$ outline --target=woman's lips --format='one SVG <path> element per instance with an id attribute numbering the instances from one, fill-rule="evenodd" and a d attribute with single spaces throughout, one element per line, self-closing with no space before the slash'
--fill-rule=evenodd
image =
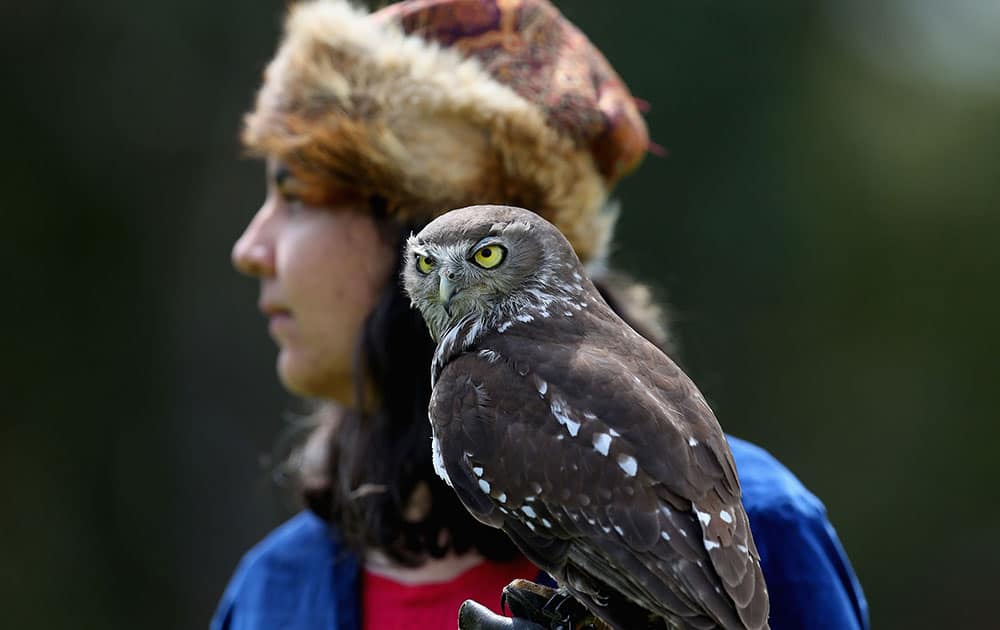
<path id="1" fill-rule="evenodd" d="M 276 305 L 267 304 L 263 304 L 260 309 L 268 319 L 269 323 L 269 330 L 273 337 L 292 324 L 292 316 L 290 310 Z"/>
<path id="2" fill-rule="evenodd" d="M 289 327 L 292 323 L 292 319 L 291 314 L 287 311 L 279 311 L 269 315 L 269 332 L 274 337 L 281 337 L 283 332 L 286 332 Z"/>

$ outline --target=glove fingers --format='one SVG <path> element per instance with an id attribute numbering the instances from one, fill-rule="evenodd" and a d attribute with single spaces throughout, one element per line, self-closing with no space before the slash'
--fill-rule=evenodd
<path id="1" fill-rule="evenodd" d="M 459 630 L 545 630 L 542 626 L 528 620 L 519 618 L 510 618 L 496 614 L 486 607 L 472 600 L 466 600 L 459 609 L 458 626 Z"/>

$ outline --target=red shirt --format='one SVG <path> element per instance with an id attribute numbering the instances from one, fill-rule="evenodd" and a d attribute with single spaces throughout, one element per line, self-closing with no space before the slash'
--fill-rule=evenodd
<path id="1" fill-rule="evenodd" d="M 449 581 L 416 585 L 406 585 L 365 570 L 362 574 L 362 630 L 388 630 L 412 628 L 422 630 L 456 630 L 459 606 L 467 599 L 473 599 L 500 614 L 500 598 L 503 587 L 518 578 L 534 580 L 540 571 L 526 559 L 520 558 L 510 563 L 497 563 L 485 561 L 465 571 Z"/>

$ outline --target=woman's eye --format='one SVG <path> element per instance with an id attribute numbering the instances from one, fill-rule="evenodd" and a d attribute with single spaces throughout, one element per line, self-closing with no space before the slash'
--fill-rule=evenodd
<path id="1" fill-rule="evenodd" d="M 490 269 L 494 268 L 504 260 L 506 253 L 506 249 L 498 244 L 493 244 L 484 246 L 474 253 L 473 260 L 477 265 L 485 269 Z"/>
<path id="2" fill-rule="evenodd" d="M 435 260 L 433 258 L 422 255 L 417 255 L 416 261 L 416 265 L 418 269 L 421 273 L 426 274 L 430 272 L 433 268 L 435 264 Z"/>
<path id="3" fill-rule="evenodd" d="M 275 177 L 275 188 L 279 197 L 290 205 L 302 203 L 302 195 L 306 190 L 301 181 L 296 178 L 286 171 L 279 171 Z"/>

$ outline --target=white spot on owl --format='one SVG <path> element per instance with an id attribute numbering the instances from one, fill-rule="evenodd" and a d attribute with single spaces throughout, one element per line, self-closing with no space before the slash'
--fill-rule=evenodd
<path id="1" fill-rule="evenodd" d="M 538 315 L 543 318 L 547 318 L 550 317 L 550 312 L 544 309 L 542 309 L 538 311 Z"/>
<path id="2" fill-rule="evenodd" d="M 694 447 L 698 445 L 698 441 L 693 437 L 689 437 L 688 443 L 690 447 Z"/>
<path id="3" fill-rule="evenodd" d="M 620 437 L 620 433 L 614 429 L 613 428 L 609 428 L 609 434 L 613 437 Z"/>
<path id="4" fill-rule="evenodd" d="M 507 330 L 513 325 L 513 321 L 506 321 L 498 324 L 497 330 L 499 333 L 503 333 Z"/>
<path id="5" fill-rule="evenodd" d="M 474 474 L 478 477 L 482 476 L 482 475 L 484 471 L 483 467 L 479 466 L 474 466 L 473 469 Z"/>
<path id="6" fill-rule="evenodd" d="M 478 319 L 474 321 L 474 322 L 466 336 L 464 340 L 464 347 L 467 347 L 473 344 L 480 334 L 482 326 L 482 320 Z"/>
<path id="7" fill-rule="evenodd" d="M 547 519 L 542 517 L 541 522 L 546 528 L 550 528 L 552 527 L 552 523 Z"/>
<path id="8" fill-rule="evenodd" d="M 478 483 L 480 488 L 483 492 L 488 494 L 490 492 L 491 486 L 486 480 L 480 479 Z"/>
<path id="9" fill-rule="evenodd" d="M 695 506 L 694 510 L 698 518 L 704 526 L 708 526 L 711 520 L 711 515 L 705 512 L 699 511 Z"/>
<path id="10" fill-rule="evenodd" d="M 661 535 L 660 533 L 661 538 L 665 540 L 666 541 L 670 541 L 671 539 L 669 533 L 665 531 L 661 531 Z"/>
<path id="11" fill-rule="evenodd" d="M 617 457 L 617 463 L 628 476 L 636 476 L 637 472 L 637 461 L 633 456 L 625 454 L 619 454 Z"/>
<path id="12" fill-rule="evenodd" d="M 500 493 L 502 494 L 498 495 L 497 500 L 501 503 L 506 503 L 507 499 L 507 497 L 505 493 Z"/>
<path id="13" fill-rule="evenodd" d="M 737 544 L 736 546 L 738 550 L 742 552 L 743 553 L 748 553 L 748 547 L 745 545 L 741 544 Z"/>
<path id="14" fill-rule="evenodd" d="M 524 514 L 530 518 L 535 518 L 537 515 L 533 508 L 529 506 L 525 505 L 526 506 L 522 506 L 521 510 Z"/>
<path id="15" fill-rule="evenodd" d="M 443 457 L 441 453 L 439 441 L 436 436 L 432 434 L 432 459 L 434 468 L 439 477 L 443 479 L 449 486 L 453 486 L 452 482 L 451 482 L 444 465 Z"/>
<path id="16" fill-rule="evenodd" d="M 529 529 L 533 532 L 537 531 L 534 525 L 534 524 L 528 521 L 525 521 L 525 523 Z"/>
<path id="17" fill-rule="evenodd" d="M 564 311 L 564 316 L 569 317 L 573 317 L 573 313 L 570 311 Z"/>
<path id="18" fill-rule="evenodd" d="M 458 334 L 468 320 L 467 319 L 462 322 L 452 327 L 441 340 L 438 345 L 435 354 L 434 361 L 438 366 L 443 362 L 444 358 L 454 351 Z M 473 327 L 478 334 L 478 326 L 473 326 Z"/>
<path id="19" fill-rule="evenodd" d="M 479 351 L 479 356 L 485 359 L 491 363 L 494 363 L 502 357 L 499 354 L 492 350 L 488 349 L 484 349 Z"/>
<path id="20" fill-rule="evenodd" d="M 546 381 L 540 379 L 536 386 L 539 394 L 542 396 L 544 396 L 548 389 L 548 385 Z"/>
<path id="21" fill-rule="evenodd" d="M 725 523 L 730 524 L 733 522 L 733 516 L 729 512 L 725 510 L 721 510 L 719 514 L 720 517 Z"/>
<path id="22" fill-rule="evenodd" d="M 460 325 L 456 325 L 449 329 L 440 343 L 439 346 L 445 346 L 450 345 L 454 343 L 457 337 L 459 331 L 461 327 Z"/>
<path id="23" fill-rule="evenodd" d="M 612 439 L 610 435 L 605 433 L 595 433 L 593 436 L 593 444 L 595 449 L 604 456 L 608 455 Z"/>
<path id="24" fill-rule="evenodd" d="M 542 491 L 542 487 L 536 482 L 532 482 L 529 484 L 531 491 L 535 494 L 540 494 Z"/>
<path id="25" fill-rule="evenodd" d="M 602 526 L 601 528 L 604 532 L 605 533 L 610 533 L 611 529 L 612 528 L 608 527 Z"/>
<path id="26" fill-rule="evenodd" d="M 561 425 L 565 426 L 572 437 L 576 437 L 580 428 L 580 423 L 572 418 L 568 415 L 568 410 L 563 400 L 555 396 L 550 405 L 553 414 Z"/>
<path id="27" fill-rule="evenodd" d="M 509 512 L 507 509 L 503 507 L 499 507 L 499 509 L 502 513 L 507 514 L 509 514 Z"/>
<path id="28" fill-rule="evenodd" d="M 711 551 L 712 549 L 719 548 L 720 544 L 717 542 L 706 539 L 703 540 L 706 551 Z"/>
<path id="29" fill-rule="evenodd" d="M 534 318 L 531 314 L 527 313 L 521 313 L 517 315 L 513 318 L 521 322 L 528 323 L 534 320 Z"/>
<path id="30" fill-rule="evenodd" d="M 544 307 L 552 303 L 554 300 L 553 296 L 537 288 L 530 288 L 526 292 L 526 293 L 536 299 L 537 303 Z"/>
<path id="31" fill-rule="evenodd" d="M 614 529 L 619 535 L 623 535 L 624 534 L 623 530 L 620 526 L 616 525 L 615 524 Z"/>

